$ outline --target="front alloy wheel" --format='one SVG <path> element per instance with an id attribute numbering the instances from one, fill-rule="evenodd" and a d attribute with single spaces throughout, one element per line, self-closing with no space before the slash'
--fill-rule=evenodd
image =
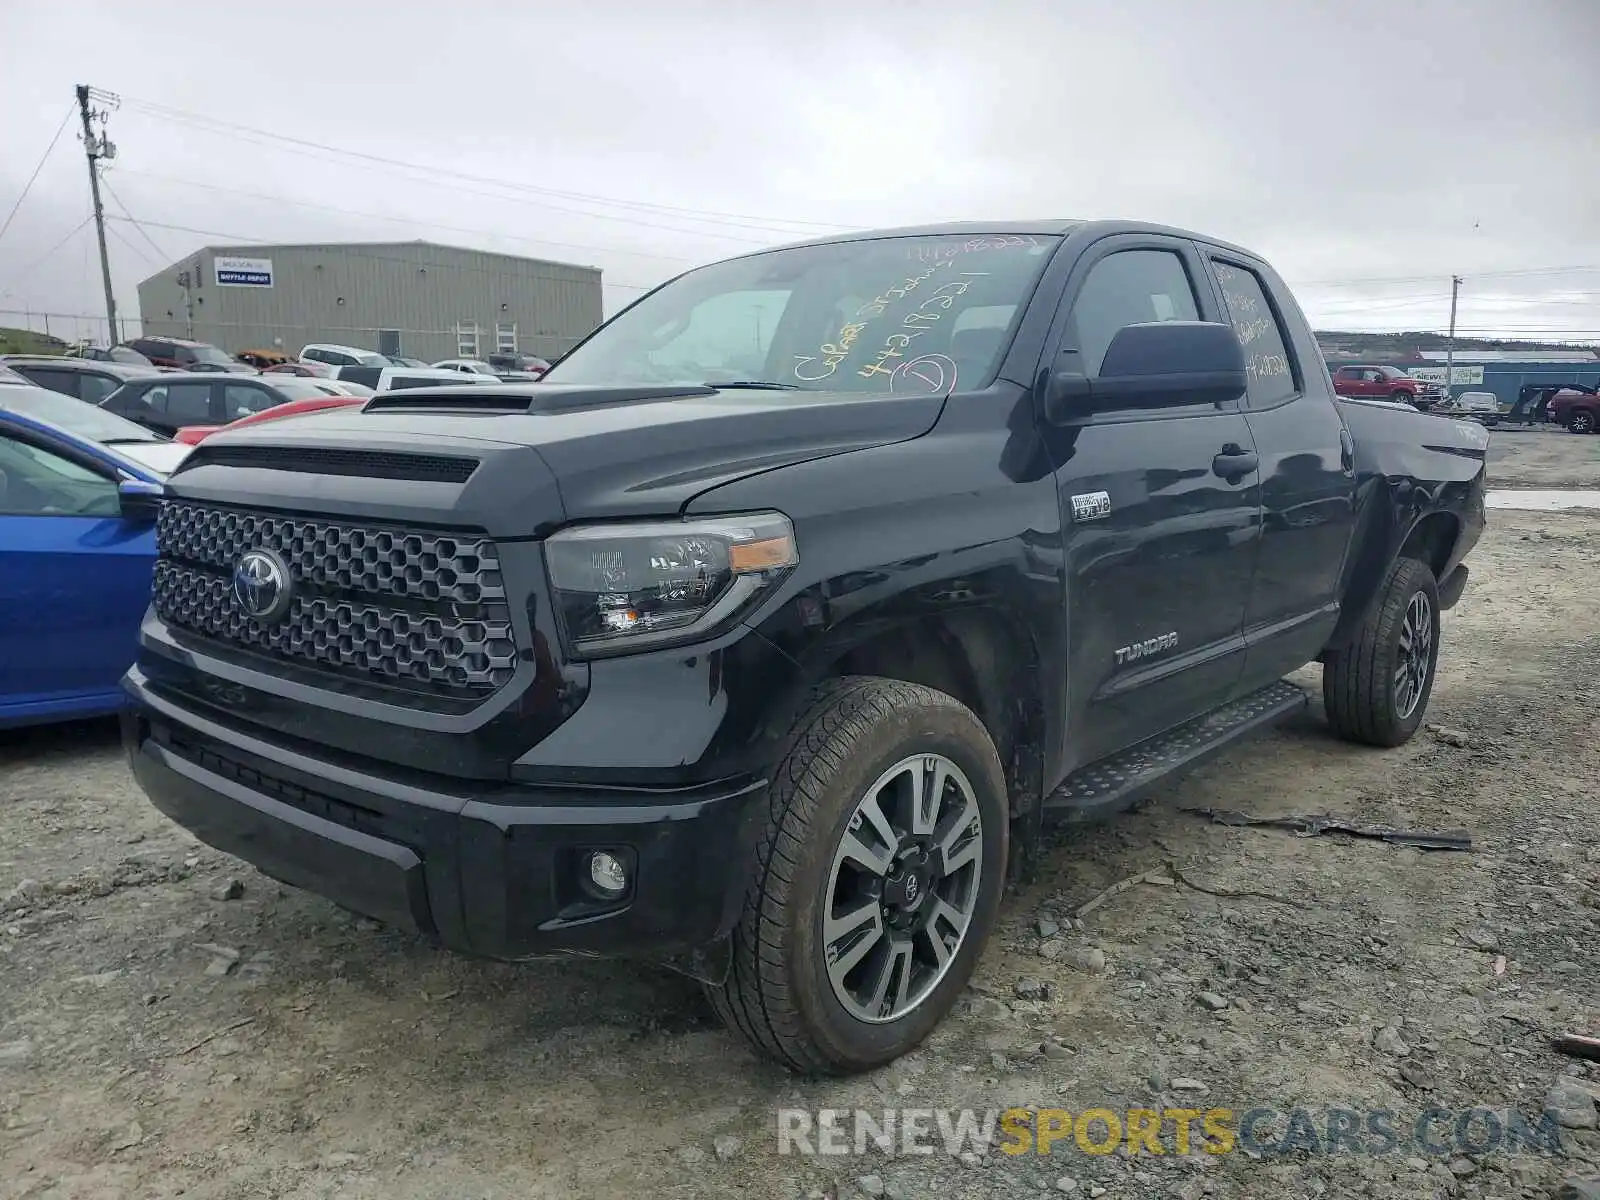
<path id="1" fill-rule="evenodd" d="M 860 1021 L 885 1022 L 903 1017 L 925 1000 L 948 971 L 971 926 L 982 877 L 983 820 L 970 782 L 958 766 L 942 755 L 909 756 L 883 772 L 857 804 L 830 867 L 822 938 L 829 980 L 840 1004 Z"/>
<path id="2" fill-rule="evenodd" d="M 994 745 L 980 718 L 950 695 L 925 686 L 876 677 L 848 677 L 823 684 L 790 733 L 789 746 L 774 772 L 741 917 L 734 930 L 727 980 L 706 990 L 720 1017 L 761 1052 L 807 1074 L 841 1074 L 877 1068 L 914 1048 L 938 1025 L 965 987 L 995 919 L 1004 880 L 1009 834 L 1006 782 Z"/>

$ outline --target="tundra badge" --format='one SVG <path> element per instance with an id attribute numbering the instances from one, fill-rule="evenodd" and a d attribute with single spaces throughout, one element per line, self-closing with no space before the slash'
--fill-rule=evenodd
<path id="1" fill-rule="evenodd" d="M 1103 491 L 1071 495 L 1071 503 L 1074 521 L 1084 522 L 1102 519 L 1110 515 L 1111 509 L 1110 493 Z"/>
<path id="2" fill-rule="evenodd" d="M 1158 653 L 1175 648 L 1178 643 L 1178 634 L 1173 631 L 1120 648 L 1115 651 L 1116 662 L 1121 665 Z"/>

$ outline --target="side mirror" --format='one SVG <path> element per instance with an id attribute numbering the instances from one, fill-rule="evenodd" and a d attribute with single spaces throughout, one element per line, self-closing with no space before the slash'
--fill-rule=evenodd
<path id="1" fill-rule="evenodd" d="M 137 479 L 123 479 L 118 486 L 120 513 L 126 519 L 139 522 L 153 522 L 157 519 L 164 494 L 164 485 Z"/>
<path id="2" fill-rule="evenodd" d="M 1097 377 L 1088 378 L 1078 372 L 1055 372 L 1050 379 L 1045 408 L 1048 421 L 1062 425 L 1089 411 L 1227 404 L 1245 394 L 1247 379 L 1245 357 L 1234 329 L 1228 324 L 1201 322 L 1154 322 L 1124 326 L 1111 340 Z"/>

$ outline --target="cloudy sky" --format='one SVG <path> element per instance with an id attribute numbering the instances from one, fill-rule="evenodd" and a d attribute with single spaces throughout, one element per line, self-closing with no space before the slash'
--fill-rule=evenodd
<path id="1" fill-rule="evenodd" d="M 0 223 L 24 188 L 83 81 L 121 97 L 107 127 L 119 153 L 108 175 L 111 259 L 120 307 L 136 311 L 136 281 L 204 243 L 427 239 L 603 267 L 608 312 L 684 266 L 839 229 L 960 218 L 1131 216 L 1204 230 L 1263 252 L 1288 278 L 1321 328 L 1442 329 L 1448 320 L 1450 274 L 1464 275 L 1460 329 L 1600 341 L 1600 0 L 1127 0 L 1093 4 L 1070 0 L 811 0 L 798 4 L 700 0 L 452 5 L 411 0 L 200 4 L 82 0 L 71 9 L 7 0 L 0 110 Z M 51 312 L 54 332 L 90 332 L 70 315 L 103 312 L 82 149 L 69 122 L 0 241 L 0 326 Z"/>

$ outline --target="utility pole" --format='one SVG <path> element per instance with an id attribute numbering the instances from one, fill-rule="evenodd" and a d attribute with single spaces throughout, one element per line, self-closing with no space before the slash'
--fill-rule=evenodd
<path id="1" fill-rule="evenodd" d="M 191 290 L 192 280 L 190 271 L 186 270 L 177 275 L 177 282 L 182 290 L 185 314 L 186 330 L 185 337 L 191 341 L 194 337 L 192 294 Z"/>
<path id="2" fill-rule="evenodd" d="M 1445 401 L 1448 405 L 1453 399 L 1453 367 L 1455 334 L 1457 315 L 1457 305 L 1459 290 L 1463 281 L 1461 277 L 1453 275 L 1448 337 L 1447 338 L 1446 363 Z"/>
<path id="3" fill-rule="evenodd" d="M 94 218 L 98 240 L 108 324 L 108 346 L 118 343 L 117 315 L 108 254 L 104 214 L 99 185 L 99 159 L 114 159 L 116 146 L 102 133 L 96 136 L 93 125 L 96 119 L 104 126 L 108 114 L 104 109 L 97 113 L 90 108 L 91 98 L 116 104 L 117 98 L 109 93 L 99 92 L 88 85 L 77 85 L 76 92 L 82 125 L 81 138 L 85 147 L 89 171 Z"/>

